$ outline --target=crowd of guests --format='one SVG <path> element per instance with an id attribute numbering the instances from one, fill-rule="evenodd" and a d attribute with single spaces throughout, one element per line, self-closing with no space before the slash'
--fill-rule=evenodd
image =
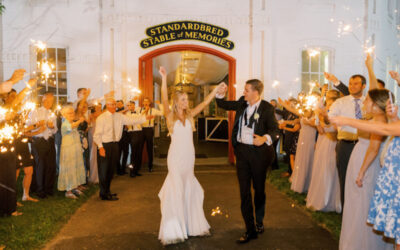
<path id="1" fill-rule="evenodd" d="M 400 132 L 396 106 L 393 94 L 385 88 L 385 83 L 381 80 L 377 79 L 373 70 L 373 58 L 367 54 L 366 65 L 369 75 L 369 88 L 366 92 L 367 80 L 364 76 L 358 74 L 351 76 L 347 87 L 332 74 L 325 73 L 325 78 L 334 86 L 330 90 L 326 84 L 311 91 L 307 98 L 303 94 L 285 101 L 280 99 L 270 101 L 276 108 L 276 115 L 282 134 L 282 145 L 287 157 L 288 170 L 281 177 L 288 177 L 293 191 L 300 193 L 307 193 L 306 208 L 318 211 L 342 213 L 342 224 L 339 249 L 394 249 L 393 238 L 397 249 L 400 249 L 400 185 L 400 142 L 399 138 Z M 310 107 L 303 104 L 311 95 L 315 95 L 316 102 Z M 391 77 L 400 85 L 400 75 L 396 72 L 390 72 Z"/>
<path id="2" fill-rule="evenodd" d="M 24 204 L 17 202 L 17 181 L 20 171 L 24 171 L 22 201 L 36 202 L 54 195 L 55 190 L 65 191 L 65 198 L 76 199 L 83 194 L 89 184 L 100 184 L 100 199 L 105 200 L 118 200 L 117 194 L 111 193 L 110 186 L 114 173 L 121 175 L 129 174 L 132 178 L 141 175 L 142 156 L 146 145 L 148 168 L 150 173 L 153 168 L 152 162 L 153 154 L 154 118 L 163 114 L 160 110 L 151 107 L 151 102 L 150 98 L 144 98 L 142 107 L 137 107 L 138 98 L 129 101 L 128 105 L 124 105 L 122 100 L 115 101 L 113 91 L 98 99 L 89 99 L 90 89 L 80 88 L 77 92 L 77 101 L 59 106 L 55 106 L 55 98 L 52 92 L 45 92 L 41 99 L 39 107 L 30 109 L 28 113 L 24 115 L 23 106 L 29 98 L 28 93 L 33 90 L 36 84 L 36 80 L 32 79 L 27 82 L 25 87 L 19 94 L 12 86 L 24 79 L 25 70 L 21 69 L 15 71 L 10 79 L 0 84 L 1 108 L 7 112 L 0 117 L 1 127 L 9 125 L 14 127 L 13 135 L 7 136 L 2 133 L 0 160 L 0 216 L 7 215 L 17 216 L 23 214 L 16 209 Z"/>
<path id="3" fill-rule="evenodd" d="M 373 69 L 373 59 L 369 54 L 365 62 L 369 75 L 369 88 L 366 92 L 367 80 L 363 75 L 356 74 L 351 76 L 347 86 L 330 73 L 325 73 L 325 78 L 334 86 L 330 89 L 327 84 L 315 88 L 307 95 L 300 93 L 297 98 L 271 100 L 281 132 L 281 143 L 289 168 L 282 176 L 288 177 L 293 191 L 307 194 L 306 205 L 309 209 L 320 211 L 342 213 L 342 225 L 339 249 L 391 249 L 395 240 L 396 248 L 400 249 L 400 125 L 393 94 L 385 88 L 385 83 L 376 78 Z M 143 98 L 142 107 L 137 107 L 137 100 L 131 100 L 126 106 L 122 100 L 115 101 L 113 91 L 100 98 L 89 100 L 90 89 L 82 88 L 78 89 L 76 102 L 63 105 L 60 109 L 55 109 L 53 93 L 47 92 L 43 94 L 40 107 L 32 110 L 26 118 L 19 112 L 23 102 L 36 83 L 35 79 L 29 80 L 23 90 L 18 93 L 11 87 L 23 79 L 25 70 L 16 70 L 9 80 L 0 84 L 1 106 L 8 111 L 1 119 L 2 124 L 22 124 L 22 130 L 15 135 L 12 141 L 2 140 L 0 147 L 0 215 L 22 215 L 18 210 L 16 182 L 20 172 L 24 171 L 22 201 L 36 202 L 54 194 L 56 183 L 58 191 L 65 191 L 65 197 L 75 199 L 82 195 L 88 184 L 99 183 L 101 200 L 118 200 L 118 195 L 111 192 L 110 187 L 114 174 L 125 175 L 128 167 L 130 177 L 141 176 L 142 155 L 146 144 L 149 173 L 153 170 L 154 117 L 163 115 L 163 109 L 153 109 L 150 98 Z M 391 77 L 400 85 L 400 75 L 396 72 L 390 72 Z M 316 100 L 311 106 L 303 105 L 308 97 Z M 272 165 L 278 169 L 277 158 Z M 32 197 L 29 193 L 34 193 L 37 198 Z"/>

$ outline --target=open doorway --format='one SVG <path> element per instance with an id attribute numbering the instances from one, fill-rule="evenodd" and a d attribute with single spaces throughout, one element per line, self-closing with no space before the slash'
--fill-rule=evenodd
<path id="1" fill-rule="evenodd" d="M 235 100 L 235 77 L 236 63 L 235 59 L 217 50 L 201 46 L 187 44 L 189 45 L 176 45 L 164 47 L 153 51 L 139 58 L 139 86 L 142 91 L 142 97 L 150 97 L 154 102 L 160 99 L 160 88 L 161 80 L 158 73 L 158 67 L 161 65 L 167 68 L 168 75 L 169 93 L 171 93 L 176 89 L 183 90 L 189 94 L 191 108 L 201 102 L 204 98 L 219 82 L 224 81 L 228 84 L 228 100 Z M 196 118 L 196 131 L 194 135 L 194 139 L 196 150 L 196 156 L 199 158 L 211 158 L 228 157 L 230 163 L 234 163 L 234 156 L 230 138 L 233 125 L 234 113 L 218 109 L 214 101 L 203 113 L 202 115 Z M 158 124 L 155 129 L 155 157 L 166 157 L 169 145 L 169 139 L 167 136 L 167 130 L 164 119 L 160 119 Z"/>
<path id="2" fill-rule="evenodd" d="M 166 53 L 153 58 L 153 100 L 160 100 L 161 77 L 158 72 L 159 67 L 163 66 L 167 69 L 168 75 L 167 81 L 168 85 L 169 100 L 172 100 L 172 96 L 177 89 L 187 93 L 189 98 L 189 107 L 193 108 L 202 102 L 207 95 L 222 81 L 229 82 L 229 64 L 226 60 L 214 55 L 202 52 L 185 50 Z M 196 131 L 194 133 L 194 141 L 196 158 L 215 158 L 228 157 L 228 144 L 229 140 L 228 131 L 228 115 L 226 111 L 218 108 L 214 99 L 195 120 Z M 170 141 L 165 119 L 161 118 L 155 127 L 154 153 L 155 157 L 162 158 L 166 158 Z"/>

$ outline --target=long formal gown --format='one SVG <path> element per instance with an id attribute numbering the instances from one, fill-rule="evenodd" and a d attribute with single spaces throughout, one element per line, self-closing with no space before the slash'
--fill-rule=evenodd
<path id="1" fill-rule="evenodd" d="M 195 153 L 193 141 L 193 135 L 191 122 L 187 119 L 184 126 L 180 120 L 175 122 L 171 136 L 171 143 L 169 148 L 167 160 L 168 166 L 168 174 L 158 195 L 161 202 L 161 215 L 162 215 L 159 233 L 159 239 L 164 245 L 171 244 L 183 241 L 190 236 L 197 236 L 208 235 L 210 227 L 205 217 L 203 208 L 204 192 L 200 184 L 194 174 Z"/>
<path id="2" fill-rule="evenodd" d="M 340 191 L 339 179 L 336 164 L 335 149 L 337 141 L 336 138 L 336 133 L 334 133 L 332 128 L 325 128 L 325 134 L 319 134 L 314 155 L 311 181 L 306 200 L 306 206 L 311 209 L 321 211 L 329 212 L 334 211 L 340 214 L 341 210 Z"/>
<path id="3" fill-rule="evenodd" d="M 373 197 L 371 201 L 367 222 L 373 225 L 373 228 L 378 231 L 382 231 L 386 237 L 395 238 L 396 244 L 400 244 L 400 165 L 400 137 L 393 137 L 389 145 L 383 162 L 383 166 L 379 174 L 377 179 Z"/>
<path id="4" fill-rule="evenodd" d="M 72 128 L 70 123 L 66 120 L 62 123 L 61 132 L 62 136 L 62 140 L 60 156 L 60 166 L 58 180 L 58 190 L 63 191 L 69 191 L 81 185 L 86 183 L 86 179 L 85 170 L 83 159 L 82 148 L 80 140 L 80 136 L 77 128 Z"/>
<path id="5" fill-rule="evenodd" d="M 314 150 L 316 135 L 316 130 L 314 127 L 304 124 L 302 119 L 301 122 L 301 127 L 298 141 L 297 146 L 294 170 L 292 174 L 292 180 L 291 189 L 296 192 L 303 193 L 307 191 L 310 183 L 313 163 Z"/>
<path id="6" fill-rule="evenodd" d="M 347 169 L 345 187 L 345 205 L 343 209 L 342 225 L 339 245 L 339 249 L 343 250 L 364 249 L 362 250 L 389 249 L 393 249 L 393 244 L 389 244 L 383 241 L 383 237 L 372 230 L 373 228 L 366 222 L 368 214 L 370 202 L 374 192 L 375 183 L 380 170 L 379 156 L 371 163 L 365 174 L 362 187 L 357 186 L 356 181 L 358 174 L 369 146 L 370 139 L 369 141 L 370 134 L 359 131 L 359 140 L 352 152 Z"/>

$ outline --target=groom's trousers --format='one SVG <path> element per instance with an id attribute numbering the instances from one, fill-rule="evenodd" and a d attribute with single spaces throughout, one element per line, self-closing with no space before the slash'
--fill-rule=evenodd
<path id="1" fill-rule="evenodd" d="M 254 194 L 255 215 L 257 224 L 263 224 L 263 221 L 265 213 L 265 204 L 266 200 L 265 187 L 266 175 L 267 169 L 274 159 L 275 155 L 273 147 L 265 145 L 259 147 L 252 145 L 243 144 L 239 143 L 235 148 L 236 162 L 237 174 L 240 188 L 241 208 L 242 215 L 246 225 L 247 232 L 255 232 L 255 227 L 253 211 L 253 201 L 251 191 L 251 184 L 253 184 Z"/>

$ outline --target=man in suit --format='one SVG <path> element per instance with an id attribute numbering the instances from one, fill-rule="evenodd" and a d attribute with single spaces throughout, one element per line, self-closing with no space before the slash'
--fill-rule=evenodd
<path id="1" fill-rule="evenodd" d="M 96 126 L 93 138 L 98 147 L 98 168 L 100 191 L 100 197 L 102 200 L 113 201 L 119 200 L 116 193 L 111 193 L 110 188 L 111 182 L 113 178 L 114 170 L 115 166 L 118 166 L 120 159 L 119 145 L 118 144 L 121 138 L 124 125 L 133 125 L 140 124 L 155 117 L 151 116 L 138 115 L 129 117 L 120 113 L 116 112 L 116 101 L 112 98 L 106 99 L 106 111 L 101 114 L 96 120 Z"/>
<path id="2" fill-rule="evenodd" d="M 241 201 L 241 210 L 246 226 L 246 233 L 236 241 L 239 243 L 244 243 L 256 238 L 258 233 L 263 233 L 264 229 L 263 222 L 265 211 L 265 202 L 266 198 L 265 189 L 265 184 L 267 168 L 272 162 L 276 156 L 273 146 L 273 142 L 279 138 L 279 133 L 278 124 L 275 117 L 274 107 L 269 103 L 261 99 L 261 94 L 263 91 L 263 84 L 259 79 L 247 80 L 243 95 L 238 101 L 227 101 L 223 99 L 227 89 L 226 85 L 219 90 L 216 101 L 218 106 L 224 109 L 236 112 L 232 135 L 232 142 L 236 157 L 237 176 L 239 181 Z M 251 186 L 252 182 L 254 190 L 255 218 L 254 222 L 253 201 L 251 191 Z"/>

